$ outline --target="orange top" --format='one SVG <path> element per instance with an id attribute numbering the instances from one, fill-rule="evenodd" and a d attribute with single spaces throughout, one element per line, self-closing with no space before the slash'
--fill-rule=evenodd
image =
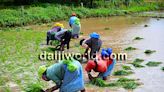
<path id="1" fill-rule="evenodd" d="M 102 60 L 101 56 L 99 54 L 98 56 L 98 60 L 96 61 L 97 63 L 97 70 L 96 68 L 96 64 L 94 60 L 90 60 L 88 61 L 86 66 L 85 69 L 88 73 L 89 72 L 93 69 L 95 72 L 102 72 L 102 73 L 106 72 L 109 65 L 112 64 L 113 60 L 111 59 L 106 60 Z"/>

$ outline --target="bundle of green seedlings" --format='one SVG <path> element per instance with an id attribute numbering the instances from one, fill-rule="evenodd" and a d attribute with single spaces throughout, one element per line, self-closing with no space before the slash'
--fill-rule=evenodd
<path id="1" fill-rule="evenodd" d="M 25 89 L 26 92 L 44 92 L 43 88 L 42 90 L 42 85 L 40 83 L 37 83 L 33 84 L 28 84 L 28 85 Z"/>
<path id="2" fill-rule="evenodd" d="M 124 76 L 134 73 L 132 71 L 120 70 L 117 71 L 116 72 L 115 70 L 114 75 L 119 76 Z"/>
<path id="3" fill-rule="evenodd" d="M 132 70 L 130 66 L 123 65 L 122 68 L 125 70 Z"/>
<path id="4" fill-rule="evenodd" d="M 44 51 L 49 52 L 53 52 L 57 49 L 54 47 L 45 47 L 40 50 Z"/>
<path id="5" fill-rule="evenodd" d="M 134 40 L 141 40 L 145 38 L 139 37 L 135 37 Z"/>
<path id="6" fill-rule="evenodd" d="M 53 40 L 52 42 L 51 40 L 51 45 L 56 46 L 58 46 L 60 43 L 61 42 L 57 40 Z"/>
<path id="7" fill-rule="evenodd" d="M 154 67 L 159 65 L 163 63 L 161 62 L 149 61 L 146 65 L 150 67 Z"/>
<path id="8" fill-rule="evenodd" d="M 91 84 L 101 87 L 107 87 L 107 85 L 104 80 L 103 80 L 100 78 L 96 78 L 92 80 L 91 83 Z"/>
<path id="9" fill-rule="evenodd" d="M 103 29 L 105 30 L 111 30 L 111 28 L 107 27 L 105 28 Z"/>
<path id="10" fill-rule="evenodd" d="M 148 27 L 147 23 L 146 25 L 145 23 L 144 27 Z"/>
<path id="11" fill-rule="evenodd" d="M 96 78 L 92 80 L 91 83 L 91 84 L 101 87 L 122 87 L 126 89 L 135 89 L 138 85 L 139 87 L 139 83 L 138 83 L 133 79 L 123 78 L 119 78 L 117 81 L 113 82 L 106 84 L 108 83 L 104 83 L 106 82 L 100 78 Z"/>
<path id="12" fill-rule="evenodd" d="M 85 33 L 81 32 L 80 31 L 80 35 L 83 35 Z"/>
<path id="13" fill-rule="evenodd" d="M 123 49 L 127 51 L 136 50 L 136 48 L 132 47 L 126 47 L 128 48 Z"/>
<path id="14" fill-rule="evenodd" d="M 147 54 L 151 54 L 157 51 L 153 50 L 145 50 L 145 52 L 143 53 Z"/>
<path id="15" fill-rule="evenodd" d="M 134 67 L 139 68 L 145 67 L 144 66 L 140 64 L 145 60 L 137 58 L 131 63 Z"/>
<path id="16" fill-rule="evenodd" d="M 161 70 L 164 71 L 164 67 L 162 67 Z"/>
<path id="17" fill-rule="evenodd" d="M 137 80 L 125 78 L 119 78 L 121 79 L 117 80 L 117 84 L 121 86 L 126 89 L 134 89 L 138 87 L 139 85 L 140 84 L 135 81 Z"/>

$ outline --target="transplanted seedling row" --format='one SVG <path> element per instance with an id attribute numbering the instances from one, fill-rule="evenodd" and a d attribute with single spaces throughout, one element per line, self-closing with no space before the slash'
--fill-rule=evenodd
<path id="1" fill-rule="evenodd" d="M 103 80 L 99 78 L 96 78 L 92 80 L 91 83 L 91 84 L 101 87 L 122 87 L 126 89 L 133 89 L 137 88 L 140 84 L 138 82 L 137 83 L 135 79 L 121 78 L 120 77 L 117 81 L 109 83 L 108 84 Z"/>

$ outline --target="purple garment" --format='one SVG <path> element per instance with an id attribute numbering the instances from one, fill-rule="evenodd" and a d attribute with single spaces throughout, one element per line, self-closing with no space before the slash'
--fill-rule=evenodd
<path id="1" fill-rule="evenodd" d="M 54 27 L 46 33 L 48 34 L 46 35 L 50 35 L 53 34 L 57 32 L 62 28 L 60 27 Z"/>
<path id="2" fill-rule="evenodd" d="M 63 35 L 64 37 L 64 33 L 68 30 L 64 29 L 61 29 L 61 31 L 57 32 L 56 31 L 55 38 L 56 39 L 60 41 L 62 37 Z"/>

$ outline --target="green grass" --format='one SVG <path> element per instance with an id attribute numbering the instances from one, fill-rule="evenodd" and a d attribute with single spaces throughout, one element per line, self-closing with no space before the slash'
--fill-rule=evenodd
<path id="1" fill-rule="evenodd" d="M 125 70 L 132 70 L 130 66 L 123 65 L 122 68 Z"/>
<path id="2" fill-rule="evenodd" d="M 135 37 L 134 40 L 141 40 L 145 38 L 139 37 Z"/>
<path id="3" fill-rule="evenodd" d="M 140 64 L 145 61 L 142 59 L 137 58 L 131 63 L 134 67 L 139 68 L 145 67 L 144 66 Z"/>
<path id="4" fill-rule="evenodd" d="M 151 54 L 157 51 L 153 50 L 145 50 L 145 52 L 143 53 L 147 54 Z"/>
<path id="5" fill-rule="evenodd" d="M 150 67 L 155 67 L 160 65 L 161 64 L 163 63 L 161 62 L 149 61 L 146 65 Z"/>
<path id="6" fill-rule="evenodd" d="M 128 47 L 123 50 L 129 51 L 136 50 L 136 48 L 132 47 Z"/>
<path id="7" fill-rule="evenodd" d="M 98 8 L 94 8 L 76 7 L 63 5 L 53 4 L 47 4 L 26 6 L 25 8 L 21 8 L 14 6 L 17 8 L 11 9 L 10 8 L 2 9 L 0 11 L 0 27 L 11 27 L 28 25 L 32 24 L 36 24 L 47 23 L 61 20 L 65 20 L 69 18 L 72 12 L 76 12 L 78 16 L 78 17 L 82 18 L 95 17 L 103 17 L 119 15 L 123 15 L 132 13 L 137 12 L 145 11 L 156 10 L 160 8 L 159 4 L 154 3 L 152 4 L 133 5 L 131 6 L 124 8 L 126 7 L 119 7 L 121 8 L 116 7 L 112 6 L 114 7 L 103 8 L 105 7 Z"/>
<path id="8" fill-rule="evenodd" d="M 116 71 L 114 73 L 115 76 L 126 76 L 133 73 L 132 71 L 120 70 Z"/>
<path id="9" fill-rule="evenodd" d="M 6 31 L 0 31 L 1 36 L 0 37 L 0 53 L 3 53 L 1 54 L 0 55 L 0 61 L 1 61 L 0 65 L 1 69 L 0 74 L 0 91 L 2 87 L 8 83 L 11 82 L 19 86 L 17 87 L 22 90 L 29 84 L 27 83 L 34 83 L 38 82 L 37 70 L 38 68 L 43 62 L 40 62 L 38 58 L 39 53 L 41 53 L 40 45 L 44 40 L 45 42 L 46 32 L 40 31 L 28 30 L 20 29 L 20 31 L 17 31 L 13 29 L 6 29 Z M 45 64 L 54 63 L 52 62 L 46 62 L 45 60 Z M 4 92 L 6 91 L 1 91 Z M 45 84 L 44 82 L 43 84 Z"/>

